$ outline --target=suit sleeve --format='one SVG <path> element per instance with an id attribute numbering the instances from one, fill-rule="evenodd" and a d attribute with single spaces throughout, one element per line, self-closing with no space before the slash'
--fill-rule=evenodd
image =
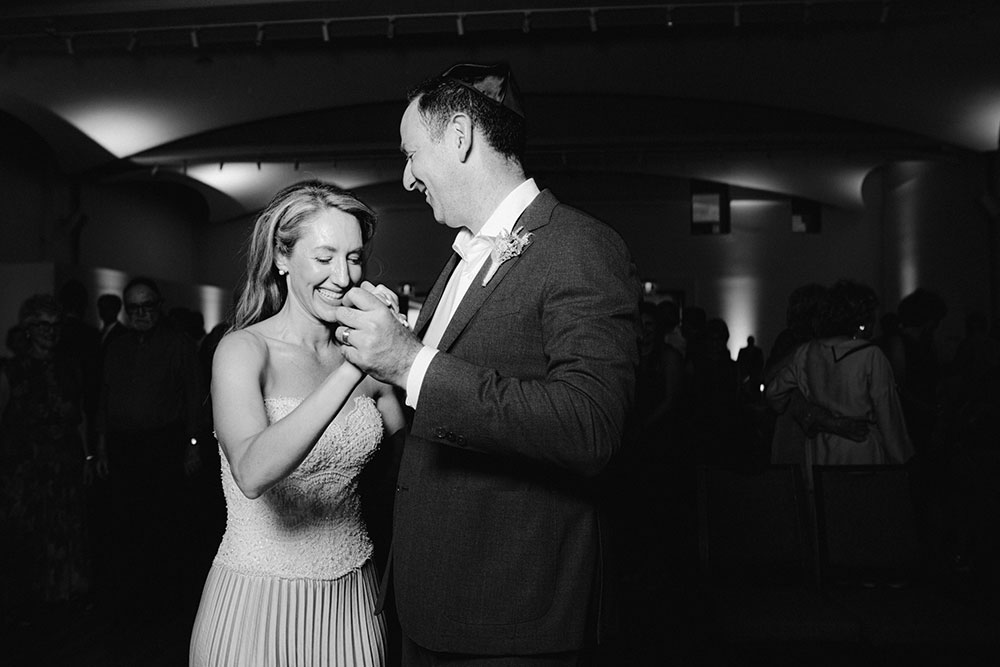
<path id="1" fill-rule="evenodd" d="M 779 363 L 770 369 L 770 379 L 766 382 L 765 397 L 769 405 L 776 413 L 781 414 L 796 407 L 795 403 L 796 393 L 801 394 L 801 388 L 798 381 L 796 369 L 802 362 L 802 354 L 807 346 L 803 345 L 798 348 Z"/>
<path id="2" fill-rule="evenodd" d="M 426 373 L 411 433 L 422 439 L 490 454 L 542 462 L 585 476 L 598 475 L 621 444 L 625 418 L 632 405 L 638 350 L 638 304 L 641 297 L 635 270 L 623 241 L 613 230 L 592 220 L 585 224 L 552 224 L 545 228 L 503 283 L 509 317 L 496 315 L 501 308 L 489 302 L 455 348 L 436 355 Z"/>

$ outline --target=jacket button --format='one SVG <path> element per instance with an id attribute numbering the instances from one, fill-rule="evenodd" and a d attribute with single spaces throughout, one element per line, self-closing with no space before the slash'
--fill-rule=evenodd
<path id="1" fill-rule="evenodd" d="M 458 435 L 456 439 L 456 442 L 458 445 L 463 447 L 466 446 L 466 440 L 464 436 L 462 435 Z"/>
<path id="2" fill-rule="evenodd" d="M 442 439 L 447 438 L 447 433 L 446 429 L 442 427 L 438 427 L 434 433 L 437 438 Z"/>
<path id="3" fill-rule="evenodd" d="M 456 438 L 455 434 L 452 432 L 448 432 L 446 438 L 447 436 L 447 440 L 451 442 L 455 442 Z"/>

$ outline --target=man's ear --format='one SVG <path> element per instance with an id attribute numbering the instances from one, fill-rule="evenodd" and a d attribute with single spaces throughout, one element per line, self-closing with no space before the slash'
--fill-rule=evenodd
<path id="1" fill-rule="evenodd" d="M 455 148 L 458 152 L 460 161 L 463 162 L 467 161 L 471 152 L 473 141 L 473 125 L 470 117 L 464 113 L 457 113 L 452 118 L 450 128 L 452 135 L 451 139 Z"/>

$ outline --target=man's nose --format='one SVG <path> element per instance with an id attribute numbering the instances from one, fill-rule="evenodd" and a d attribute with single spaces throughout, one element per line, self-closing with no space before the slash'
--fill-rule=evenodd
<path id="1" fill-rule="evenodd" d="M 416 188 L 416 180 L 412 173 L 411 163 L 408 159 L 403 171 L 402 182 L 404 189 L 411 191 Z"/>

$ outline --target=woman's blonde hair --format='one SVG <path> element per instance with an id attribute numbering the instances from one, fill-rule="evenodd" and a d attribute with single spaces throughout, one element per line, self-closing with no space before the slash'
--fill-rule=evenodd
<path id="1" fill-rule="evenodd" d="M 239 330 L 269 317 L 279 311 L 288 295 L 285 280 L 279 275 L 275 262 L 278 253 L 288 256 L 302 235 L 303 225 L 325 210 L 337 209 L 355 217 L 360 225 L 363 243 L 367 245 L 375 232 L 377 217 L 374 211 L 352 194 L 331 184 L 316 180 L 298 182 L 278 192 L 257 218 L 247 249 L 247 270 L 243 287 L 235 309 L 231 330 Z"/>

